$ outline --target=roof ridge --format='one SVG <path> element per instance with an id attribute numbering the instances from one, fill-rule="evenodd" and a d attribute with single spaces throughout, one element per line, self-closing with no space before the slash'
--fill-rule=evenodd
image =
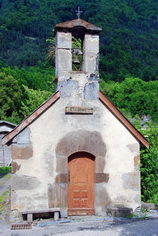
<path id="1" fill-rule="evenodd" d="M 103 29 L 99 27 L 84 20 L 79 18 L 80 19 L 76 19 L 69 21 L 68 21 L 61 23 L 55 25 L 55 31 L 60 28 L 69 29 L 80 26 L 81 27 L 83 27 L 87 29 L 87 30 L 94 31 L 100 31 Z"/>

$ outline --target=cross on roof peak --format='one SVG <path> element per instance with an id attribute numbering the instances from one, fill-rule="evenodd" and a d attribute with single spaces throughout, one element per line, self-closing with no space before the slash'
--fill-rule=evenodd
<path id="1" fill-rule="evenodd" d="M 80 10 L 80 6 L 79 5 L 77 11 L 76 9 L 76 14 L 78 17 L 79 20 L 80 18 L 80 16 L 83 11 Z"/>

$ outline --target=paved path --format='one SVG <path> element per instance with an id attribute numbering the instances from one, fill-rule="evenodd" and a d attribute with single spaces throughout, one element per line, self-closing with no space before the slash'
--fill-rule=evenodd
<path id="1" fill-rule="evenodd" d="M 56 224 L 45 227 L 41 227 L 37 226 L 35 228 L 34 226 L 32 230 L 18 230 L 12 231 L 8 228 L 5 228 L 4 224 L 0 229 L 0 235 L 3 236 L 104 236 L 158 236 L 158 219 L 142 220 L 135 220 L 137 221 L 129 220 L 104 219 L 102 217 L 100 220 L 96 220 L 84 222 L 80 221 L 81 222 L 75 222 L 77 221 L 66 223 Z"/>
<path id="2" fill-rule="evenodd" d="M 149 220 L 137 221 L 122 223 L 120 222 L 119 224 L 115 222 L 111 223 L 108 225 L 104 225 L 104 223 L 101 224 L 97 227 L 95 227 L 95 225 L 90 228 L 89 226 L 84 226 L 80 227 L 80 231 L 64 233 L 54 234 L 51 235 L 62 236 L 72 236 L 70 235 L 77 236 L 157 236 L 158 234 L 158 219 L 154 219 L 156 220 Z"/>
<path id="3" fill-rule="evenodd" d="M 82 230 L 74 232 L 63 233 L 57 234 L 53 234 L 51 235 L 62 236 L 72 236 L 70 235 L 77 236 L 157 236 L 158 234 L 158 219 L 154 220 L 148 220 L 138 221 L 120 224 L 115 223 L 107 225 L 106 226 L 102 223 L 99 227 L 95 227 L 95 225 L 90 228 L 89 226 L 85 227 L 80 227 Z"/>
<path id="4" fill-rule="evenodd" d="M 11 174 L 8 174 L 6 175 L 2 178 L 0 178 L 0 196 L 10 188 L 11 182 Z"/>

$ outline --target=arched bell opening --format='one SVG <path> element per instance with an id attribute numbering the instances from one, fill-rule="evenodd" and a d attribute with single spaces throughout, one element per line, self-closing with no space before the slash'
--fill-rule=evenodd
<path id="1" fill-rule="evenodd" d="M 73 27 L 71 32 L 72 34 L 72 70 L 75 71 L 80 71 L 82 70 L 83 56 L 83 42 L 85 33 L 85 29 L 84 27 L 76 26 L 78 27 Z"/>

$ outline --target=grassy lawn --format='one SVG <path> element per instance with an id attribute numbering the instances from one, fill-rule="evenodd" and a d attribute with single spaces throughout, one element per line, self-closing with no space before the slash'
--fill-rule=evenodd
<path id="1" fill-rule="evenodd" d="M 2 191 L 0 193 L 0 218 L 4 217 L 4 215 L 2 215 L 3 212 L 6 208 L 6 204 L 8 204 L 8 199 L 10 190 L 9 188 L 8 190 L 9 186 L 5 188 L 4 189 L 4 193 L 3 191 L 3 187 L 11 177 L 10 173 L 11 171 L 11 167 L 0 167 L 0 188 L 2 188 Z"/>
<path id="2" fill-rule="evenodd" d="M 0 215 L 1 215 L 5 207 L 7 194 L 8 194 L 8 191 L 4 192 L 0 197 Z"/>

